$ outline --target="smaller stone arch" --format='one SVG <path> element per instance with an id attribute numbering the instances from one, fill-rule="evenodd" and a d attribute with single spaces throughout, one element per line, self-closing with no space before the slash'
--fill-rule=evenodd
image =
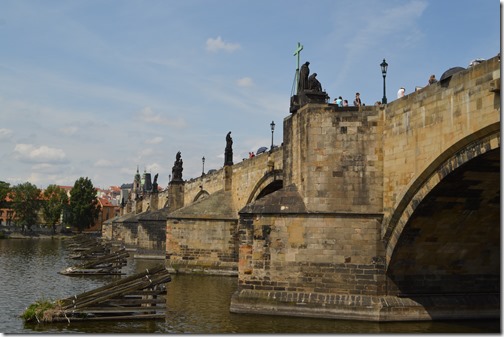
<path id="1" fill-rule="evenodd" d="M 203 199 L 209 196 L 210 194 L 205 190 L 201 189 L 194 198 L 193 201 L 194 202 L 199 201 L 197 200 Z"/>
<path id="2" fill-rule="evenodd" d="M 252 191 L 247 201 L 247 205 L 248 204 L 264 196 L 282 188 L 283 186 L 283 170 L 273 170 L 268 172 L 257 182 Z"/>

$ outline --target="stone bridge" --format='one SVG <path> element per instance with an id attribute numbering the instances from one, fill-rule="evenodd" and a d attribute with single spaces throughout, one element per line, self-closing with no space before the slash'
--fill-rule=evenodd
<path id="1" fill-rule="evenodd" d="M 500 317 L 500 58 L 496 57 L 383 106 L 339 108 L 331 104 L 306 104 L 283 120 L 283 147 L 190 181 L 169 184 L 167 208 L 152 212 L 165 212 L 159 223 L 166 224 L 166 264 L 175 271 L 238 275 L 238 289 L 231 301 L 231 312 L 258 313 L 377 321 L 488 318 Z"/>

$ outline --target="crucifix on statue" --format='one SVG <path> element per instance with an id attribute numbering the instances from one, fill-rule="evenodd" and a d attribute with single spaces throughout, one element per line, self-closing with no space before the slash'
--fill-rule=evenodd
<path id="1" fill-rule="evenodd" d="M 297 56 L 297 65 L 295 79 L 294 86 L 295 90 L 295 94 L 297 94 L 298 88 L 299 78 L 300 60 L 300 53 L 303 49 L 303 47 L 298 41 L 297 46 L 297 47 L 293 55 L 296 56 Z"/>

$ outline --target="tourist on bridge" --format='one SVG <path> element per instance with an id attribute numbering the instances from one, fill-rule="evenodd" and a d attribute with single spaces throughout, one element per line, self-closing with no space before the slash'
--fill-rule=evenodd
<path id="1" fill-rule="evenodd" d="M 397 95 L 397 97 L 398 99 L 404 97 L 405 93 L 405 89 L 406 88 L 402 87 L 398 90 Z"/>
<path id="2" fill-rule="evenodd" d="M 354 106 L 359 107 L 362 105 L 361 99 L 360 98 L 360 94 L 361 93 L 357 92 L 355 98 L 353 102 Z"/>

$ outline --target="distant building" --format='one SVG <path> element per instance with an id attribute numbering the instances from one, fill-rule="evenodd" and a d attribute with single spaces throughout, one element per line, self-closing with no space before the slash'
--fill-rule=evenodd
<path id="1" fill-rule="evenodd" d="M 84 231 L 102 231 L 102 223 L 118 215 L 119 210 L 119 206 L 115 206 L 106 198 L 103 197 L 98 199 L 100 210 L 98 217 L 95 222 L 90 228 Z"/>

